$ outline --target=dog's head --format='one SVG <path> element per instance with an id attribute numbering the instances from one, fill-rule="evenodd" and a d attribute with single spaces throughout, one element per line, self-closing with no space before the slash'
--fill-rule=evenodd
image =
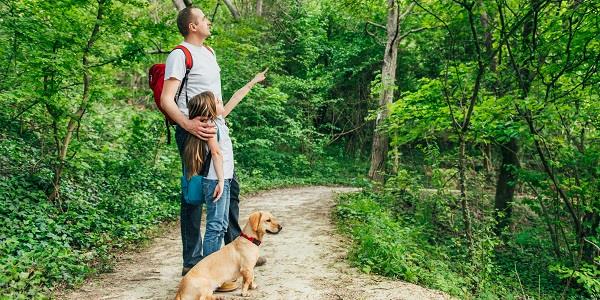
<path id="1" fill-rule="evenodd" d="M 282 226 L 278 223 L 271 213 L 263 211 L 253 212 L 249 217 L 249 224 L 251 227 L 254 232 L 262 234 L 267 233 L 275 234 L 278 233 L 282 230 Z"/>

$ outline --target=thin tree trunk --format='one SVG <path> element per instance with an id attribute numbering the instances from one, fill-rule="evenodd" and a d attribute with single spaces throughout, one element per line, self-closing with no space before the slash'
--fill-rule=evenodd
<path id="1" fill-rule="evenodd" d="M 491 144 L 487 143 L 487 142 L 480 146 L 481 153 L 483 157 L 483 165 L 485 172 L 485 177 L 487 181 L 491 182 L 491 177 L 493 174 L 493 165 L 492 154 L 491 145 Z"/>
<path id="2" fill-rule="evenodd" d="M 401 22 L 410 12 L 415 5 L 413 2 L 400 16 L 398 4 L 395 0 L 388 0 L 388 13 L 386 30 L 387 32 L 387 40 L 382 69 L 382 80 L 383 90 L 380 96 L 379 103 L 379 111 L 376 119 L 371 154 L 371 163 L 369 173 L 369 177 L 374 180 L 383 183 L 385 166 L 385 160 L 388 150 L 389 139 L 386 133 L 382 130 L 381 125 L 385 120 L 389 114 L 388 107 L 393 101 L 395 85 L 395 77 L 397 62 L 398 45 L 401 39 L 399 26 Z"/>
<path id="3" fill-rule="evenodd" d="M 256 7 L 255 11 L 257 16 L 262 16 L 263 12 L 263 0 L 257 0 L 256 3 Z"/>
<path id="4" fill-rule="evenodd" d="M 470 126 L 471 119 L 481 86 L 484 73 L 486 68 L 482 56 L 481 48 L 479 42 L 480 42 L 475 25 L 473 10 L 473 5 L 468 5 L 462 4 L 468 13 L 470 29 L 477 55 L 477 61 L 478 69 L 468 107 L 463 119 L 460 125 L 460 129 L 458 133 L 459 137 L 459 178 L 461 194 L 461 204 L 466 237 L 469 245 L 469 255 L 473 255 L 473 248 L 474 244 L 472 230 L 470 211 L 466 194 L 466 177 L 465 173 L 466 167 L 466 142 L 465 138 Z"/>
<path id="5" fill-rule="evenodd" d="M 231 0 L 223 0 L 223 1 L 232 15 L 235 21 L 239 21 L 241 17 L 239 12 Z"/>
<path id="6" fill-rule="evenodd" d="M 561 253 L 559 240 L 558 233 L 556 226 L 550 219 L 550 213 L 546 207 L 544 203 L 544 199 L 534 190 L 535 195 L 538 199 L 542 210 L 542 218 L 545 222 L 548 228 L 553 247 L 553 250 L 557 258 L 561 258 Z"/>
<path id="7" fill-rule="evenodd" d="M 172 2 L 177 10 L 178 11 L 179 11 L 183 10 L 186 6 L 186 5 L 183 0 L 172 0 Z"/>
<path id="8" fill-rule="evenodd" d="M 18 32 L 16 29 L 14 30 L 13 41 L 11 59 L 13 68 L 13 72 L 17 72 L 17 66 L 19 49 L 18 38 Z M 6 74 L 8 74 L 10 71 L 11 62 L 9 61 L 7 65 L 7 70 Z"/>
<path id="9" fill-rule="evenodd" d="M 461 204 L 463 219 L 465 230 L 465 235 L 469 244 L 469 253 L 471 253 L 473 246 L 472 226 L 471 222 L 470 211 L 466 194 L 466 177 L 465 173 L 466 165 L 466 143 L 463 132 L 459 136 L 459 174 L 460 200 Z"/>
<path id="10" fill-rule="evenodd" d="M 83 93 L 82 100 L 78 109 L 69 120 L 66 133 L 58 150 L 58 163 L 54 172 L 53 185 L 53 191 L 49 196 L 49 200 L 53 201 L 59 197 L 61 179 L 64 168 L 67 153 L 74 131 L 79 124 L 88 106 L 90 89 L 90 79 L 88 55 L 98 37 L 100 25 L 103 18 L 103 15 L 105 0 L 99 0 L 97 14 L 94 27 L 83 53 L 82 61 L 83 69 Z"/>

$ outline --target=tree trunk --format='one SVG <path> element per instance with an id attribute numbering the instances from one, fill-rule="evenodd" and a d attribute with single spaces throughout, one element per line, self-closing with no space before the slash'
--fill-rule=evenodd
<path id="1" fill-rule="evenodd" d="M 410 5 L 400 18 L 399 14 L 399 8 L 396 0 L 387 0 L 388 11 L 386 31 L 387 31 L 387 41 L 384 55 L 381 80 L 382 80 L 383 89 L 379 101 L 379 111 L 376 119 L 371 154 L 371 163 L 369 173 L 369 177 L 374 180 L 379 182 L 383 182 L 385 165 L 385 160 L 388 150 L 389 139 L 386 133 L 382 130 L 381 125 L 388 116 L 388 106 L 392 103 L 393 99 L 395 84 L 395 77 L 397 61 L 397 50 L 400 39 L 399 30 L 400 19 L 406 16 L 412 9 L 414 3 Z"/>
<path id="2" fill-rule="evenodd" d="M 552 242 L 553 250 L 557 258 L 561 258 L 561 252 L 558 234 L 558 230 L 556 229 L 557 225 L 550 218 L 550 213 L 546 207 L 544 203 L 544 199 L 537 193 L 533 187 L 532 188 L 535 195 L 538 199 L 542 210 L 542 218 L 547 225 L 550 236 Z"/>
<path id="3" fill-rule="evenodd" d="M 237 9 L 231 0 L 223 0 L 223 1 L 232 15 L 235 21 L 239 21 L 240 19 L 240 15 Z"/>
<path id="4" fill-rule="evenodd" d="M 369 172 L 369 177 L 374 180 L 378 182 L 383 182 L 384 178 L 384 170 L 385 156 L 387 155 L 388 147 L 389 140 L 385 133 L 380 132 L 376 130 L 374 133 L 372 148 L 371 161 L 371 166 Z M 380 115 L 383 113 L 378 113 L 378 119 L 375 124 L 380 124 Z"/>
<path id="5" fill-rule="evenodd" d="M 519 149 L 517 141 L 515 138 L 511 138 L 509 141 L 501 145 L 501 151 L 502 160 L 497 181 L 495 197 L 495 208 L 497 224 L 496 227 L 496 234 L 500 234 L 504 228 L 508 225 L 512 214 L 512 202 L 514 197 L 514 193 L 516 185 L 516 177 L 515 168 L 519 168 L 519 163 L 517 155 Z"/>
<path id="6" fill-rule="evenodd" d="M 466 176 L 465 172 L 466 166 L 466 142 L 463 134 L 461 133 L 459 136 L 459 164 L 458 162 L 459 171 L 460 200 L 465 230 L 465 235 L 469 244 L 469 252 L 471 255 L 473 248 L 473 243 L 472 228 L 470 214 L 470 210 L 466 194 Z"/>
<path id="7" fill-rule="evenodd" d="M 491 177 L 493 173 L 493 167 L 492 152 L 491 145 L 491 144 L 487 143 L 487 142 L 480 146 L 482 157 L 483 155 L 483 168 L 484 166 L 486 180 L 491 182 Z"/>
<path id="8" fill-rule="evenodd" d="M 468 11 L 469 23 L 474 44 L 477 55 L 477 62 L 478 68 L 476 77 L 473 86 L 473 90 L 469 100 L 469 104 L 466 108 L 462 122 L 459 125 L 454 116 L 452 117 L 459 137 L 459 150 L 458 159 L 460 194 L 461 206 L 466 238 L 469 245 L 469 255 L 473 257 L 474 244 L 472 230 L 472 225 L 468 200 L 466 194 L 466 141 L 465 139 L 469 129 L 471 119 L 481 86 L 484 73 L 487 68 L 483 60 L 480 42 L 475 26 L 474 15 L 472 10 L 474 6 L 463 3 L 461 5 Z M 452 107 L 449 103 L 449 108 L 452 109 Z"/>
<path id="9" fill-rule="evenodd" d="M 50 201 L 56 200 L 59 196 L 61 179 L 64 168 L 67 153 L 74 131 L 79 124 L 88 106 L 90 90 L 90 80 L 88 56 L 95 42 L 99 36 L 99 30 L 101 22 L 103 18 L 103 13 L 105 1 L 103 0 L 99 0 L 95 25 L 85 48 L 84 49 L 82 58 L 83 72 L 83 92 L 82 101 L 77 111 L 71 116 L 67 125 L 67 131 L 58 150 L 58 163 L 54 171 L 53 186 L 53 191 L 48 197 Z"/>
<path id="10" fill-rule="evenodd" d="M 172 0 L 172 1 L 174 5 L 177 10 L 178 11 L 179 11 L 183 10 L 186 6 L 186 5 L 183 0 Z"/>
<path id="11" fill-rule="evenodd" d="M 256 11 L 256 16 L 262 16 L 263 12 L 263 1 L 261 0 L 257 0 L 256 3 L 256 8 L 255 13 Z"/>

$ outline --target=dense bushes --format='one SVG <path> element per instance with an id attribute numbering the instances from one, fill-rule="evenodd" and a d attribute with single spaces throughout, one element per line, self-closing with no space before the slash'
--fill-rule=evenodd
<path id="1" fill-rule="evenodd" d="M 21 137 L 15 127 L 3 132 L 0 141 L 0 149 L 8 155 L 2 158 L 3 172 L 11 172 L 0 183 L 0 198 L 4 202 L 0 207 L 2 219 L 0 253 L 0 284 L 4 297 L 17 298 L 39 297 L 58 284 L 69 285 L 80 283 L 88 274 L 109 269 L 116 249 L 148 238 L 148 233 L 161 222 L 174 219 L 178 212 L 177 163 L 176 157 L 167 152 L 163 145 L 155 146 L 159 136 L 160 122 L 155 113 L 141 112 L 126 108 L 113 107 L 118 111 L 88 119 L 89 123 L 83 124 L 88 131 L 84 138 L 78 142 L 79 156 L 70 160 L 68 178 L 63 182 L 61 197 L 54 204 L 46 200 L 45 190 L 53 172 L 44 164 L 44 150 L 34 146 L 37 142 L 29 136 Z M 109 124 L 122 124 L 111 132 L 105 131 Z M 134 116 L 129 122 L 123 122 L 122 118 L 128 115 Z M 153 159 L 158 153 L 160 162 Z M 27 167 L 38 168 L 32 171 Z"/>
<path id="2" fill-rule="evenodd" d="M 465 282 L 460 282 L 460 278 L 450 271 L 441 248 L 426 242 L 428 234 L 424 233 L 427 228 L 412 224 L 407 225 L 394 218 L 385 207 L 381 206 L 369 193 L 359 193 L 340 196 L 336 214 L 341 223 L 343 232 L 348 233 L 355 243 L 350 253 L 350 259 L 363 271 L 367 273 L 375 273 L 396 278 L 417 284 L 421 284 L 448 291 L 454 294 L 460 294 L 460 286 Z"/>
<path id="3" fill-rule="evenodd" d="M 415 283 L 444 291 L 461 298 L 494 299 L 521 299 L 525 298 L 548 299 L 560 299 L 564 291 L 568 299 L 583 299 L 594 295 L 593 271 L 582 277 L 580 284 L 588 284 L 588 288 L 579 291 L 575 289 L 565 290 L 561 287 L 560 278 L 553 274 L 556 262 L 548 245 L 538 238 L 539 234 L 533 226 L 514 234 L 514 241 L 505 244 L 483 228 L 494 226 L 492 221 L 478 223 L 475 260 L 471 259 L 464 249 L 463 239 L 459 231 L 460 221 L 458 208 L 444 211 L 443 206 L 456 200 L 455 196 L 441 193 L 435 194 L 421 193 L 393 188 L 383 193 L 376 193 L 370 190 L 358 193 L 339 196 L 336 215 L 341 231 L 353 241 L 349 255 L 350 261 L 364 272 L 371 272 Z"/>

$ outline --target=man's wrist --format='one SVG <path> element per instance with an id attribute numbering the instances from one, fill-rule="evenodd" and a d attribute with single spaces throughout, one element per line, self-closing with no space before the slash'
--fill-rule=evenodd
<path id="1" fill-rule="evenodd" d="M 188 128 L 189 130 L 189 119 L 183 119 L 183 120 L 180 125 L 184 130 L 189 131 Z"/>

